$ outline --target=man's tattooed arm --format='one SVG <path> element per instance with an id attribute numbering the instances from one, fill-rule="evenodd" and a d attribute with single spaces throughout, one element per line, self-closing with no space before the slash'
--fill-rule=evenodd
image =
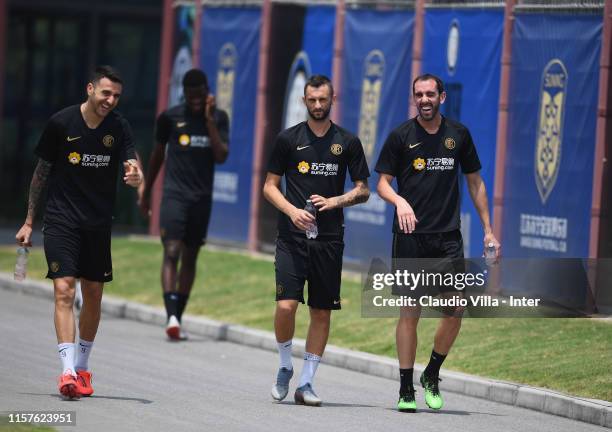
<path id="1" fill-rule="evenodd" d="M 362 203 L 367 201 L 370 194 L 368 185 L 367 180 L 360 180 L 355 182 L 353 189 L 347 193 L 336 197 L 336 207 L 342 208 L 343 207 L 347 207 Z"/>
<path id="2" fill-rule="evenodd" d="M 354 188 L 342 195 L 328 198 L 315 194 L 310 196 L 310 198 L 319 211 L 325 211 L 340 208 L 347 207 L 368 201 L 369 195 L 370 194 L 367 179 L 362 180 L 358 180 L 354 182 Z"/>
<path id="3" fill-rule="evenodd" d="M 29 192 L 28 207 L 27 215 L 25 223 L 31 225 L 32 225 L 36 214 L 36 210 L 40 199 L 41 194 L 47 183 L 50 172 L 53 165 L 52 163 L 39 158 L 39 160 L 31 181 Z"/>

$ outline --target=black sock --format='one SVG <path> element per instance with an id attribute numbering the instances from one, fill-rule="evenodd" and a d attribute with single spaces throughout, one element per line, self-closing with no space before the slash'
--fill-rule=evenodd
<path id="1" fill-rule="evenodd" d="M 425 375 L 429 377 L 438 377 L 441 366 L 447 356 L 438 353 L 432 350 L 431 356 L 429 362 L 424 371 Z"/>
<path id="2" fill-rule="evenodd" d="M 414 368 L 404 369 L 400 369 L 400 396 L 406 395 L 409 391 L 414 391 L 413 380 L 413 374 Z"/>
<path id="3" fill-rule="evenodd" d="M 184 311 L 186 307 L 189 296 L 184 294 L 179 293 L 177 294 L 178 298 L 178 302 L 177 317 L 180 323 L 181 321 L 182 323 L 182 316 Z"/>
<path id="4" fill-rule="evenodd" d="M 179 299 L 177 292 L 171 292 L 169 293 L 163 293 L 163 297 L 168 319 L 173 315 L 176 316 L 178 315 L 178 311 Z"/>

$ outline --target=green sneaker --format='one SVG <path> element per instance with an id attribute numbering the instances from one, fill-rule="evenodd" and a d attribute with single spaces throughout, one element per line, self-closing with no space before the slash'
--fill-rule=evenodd
<path id="1" fill-rule="evenodd" d="M 400 396 L 397 406 L 399 412 L 416 412 L 415 390 L 413 389 L 405 394 Z"/>
<path id="2" fill-rule="evenodd" d="M 425 391 L 425 401 L 428 407 L 432 409 L 437 410 L 441 409 L 443 405 L 443 400 L 439 390 L 438 382 L 442 380 L 438 377 L 429 377 L 423 373 L 420 377 L 420 382 L 423 387 Z"/>

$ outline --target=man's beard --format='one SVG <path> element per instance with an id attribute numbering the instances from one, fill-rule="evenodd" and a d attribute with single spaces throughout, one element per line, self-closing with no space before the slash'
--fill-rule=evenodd
<path id="1" fill-rule="evenodd" d="M 418 108 L 419 116 L 423 119 L 428 121 L 429 120 L 433 120 L 431 119 L 435 118 L 438 113 L 440 108 L 440 104 L 431 103 L 431 112 L 428 114 L 424 115 L 422 111 L 422 107 L 420 105 Z"/>
<path id="2" fill-rule="evenodd" d="M 308 110 L 309 117 L 313 120 L 318 121 L 324 120 L 328 118 L 331 110 L 331 103 L 327 109 L 321 109 L 314 112 L 309 109 Z"/>

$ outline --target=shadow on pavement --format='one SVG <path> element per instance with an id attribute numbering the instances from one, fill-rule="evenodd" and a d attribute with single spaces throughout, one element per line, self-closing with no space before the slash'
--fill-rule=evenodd
<path id="1" fill-rule="evenodd" d="M 66 399 L 61 395 L 57 394 L 37 393 L 20 393 L 18 394 L 37 396 L 50 396 L 63 401 L 73 402 L 81 400 L 90 399 L 106 399 L 113 400 L 132 401 L 139 402 L 143 404 L 151 404 L 155 402 L 147 399 L 138 398 L 122 397 L 111 396 L 95 395 L 78 399 Z"/>

